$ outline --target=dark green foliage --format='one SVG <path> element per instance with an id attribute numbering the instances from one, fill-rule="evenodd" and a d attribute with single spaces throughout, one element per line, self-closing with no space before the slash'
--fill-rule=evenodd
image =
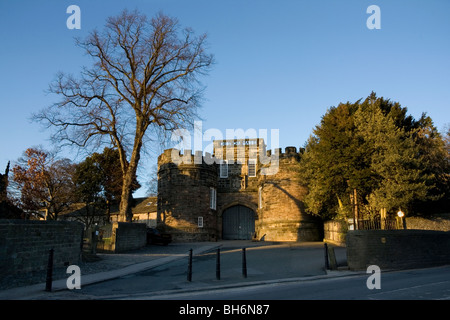
<path id="1" fill-rule="evenodd" d="M 321 122 L 314 130 L 305 147 L 306 151 L 301 162 L 301 174 L 302 180 L 309 190 L 305 203 L 311 213 L 327 218 L 352 216 L 351 196 L 356 192 L 359 212 L 360 216 L 377 214 L 382 207 L 392 212 L 401 208 L 409 213 L 418 213 L 419 204 L 430 203 L 436 204 L 436 200 L 448 197 L 449 176 L 448 153 L 445 149 L 445 144 L 441 136 L 433 125 L 431 118 L 423 114 L 419 121 L 407 114 L 407 110 L 398 103 L 378 97 L 373 93 L 363 101 L 342 103 L 335 107 L 331 107 L 322 118 Z"/>
<path id="2" fill-rule="evenodd" d="M 113 201 L 120 201 L 122 186 L 122 174 L 118 151 L 110 148 L 105 148 L 102 153 L 95 153 L 88 157 L 82 162 L 77 165 L 75 170 L 74 179 L 76 186 L 76 191 L 80 200 L 84 202 L 95 202 L 101 201 L 109 203 Z M 135 174 L 132 186 L 132 191 L 139 189 L 140 185 Z"/>

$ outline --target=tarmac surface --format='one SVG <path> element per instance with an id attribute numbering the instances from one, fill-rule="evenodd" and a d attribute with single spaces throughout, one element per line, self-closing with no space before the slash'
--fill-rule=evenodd
<path id="1" fill-rule="evenodd" d="M 80 290 L 68 290 L 66 281 L 70 274 L 57 276 L 52 282 L 52 292 L 45 292 L 45 282 L 32 285 L 0 290 L 0 300 L 37 300 L 72 299 L 72 294 L 77 299 L 102 299 L 101 295 L 93 296 L 88 293 L 99 283 L 112 280 L 111 282 L 129 278 L 128 282 L 131 287 L 133 278 L 137 288 L 140 279 L 137 275 L 152 276 L 153 271 L 156 280 L 160 276 L 161 283 L 152 290 L 157 294 L 166 294 L 170 292 L 180 292 L 188 290 L 206 290 L 214 288 L 235 287 L 263 283 L 293 281 L 305 277 L 309 279 L 340 276 L 344 275 L 351 271 L 345 271 L 346 259 L 346 252 L 344 247 L 334 247 L 340 272 L 325 270 L 324 247 L 323 242 L 272 242 L 230 241 L 208 242 L 173 243 L 166 246 L 151 245 L 132 252 L 113 254 L 97 253 L 98 261 L 84 262 L 79 264 L 81 272 L 81 286 L 87 294 L 76 295 Z M 184 272 L 189 250 L 192 249 L 194 258 L 199 261 L 215 261 L 213 256 L 219 247 L 221 251 L 221 258 L 224 264 L 221 280 L 217 282 L 212 275 L 207 276 L 194 273 L 194 281 L 187 283 Z M 249 257 L 248 276 L 243 282 L 241 275 L 236 276 L 240 271 L 241 265 L 236 265 L 237 255 L 241 255 L 242 248 L 246 248 L 246 252 Z M 226 267 L 227 259 L 226 254 L 233 255 L 235 261 L 233 267 Z M 108 299 L 123 298 L 129 295 L 125 292 L 115 297 L 107 294 L 102 298 Z M 156 273 L 166 270 L 166 276 L 171 282 Z M 176 276 L 170 275 L 167 270 L 171 268 L 177 272 Z M 132 293 L 128 296 L 132 299 Z"/>

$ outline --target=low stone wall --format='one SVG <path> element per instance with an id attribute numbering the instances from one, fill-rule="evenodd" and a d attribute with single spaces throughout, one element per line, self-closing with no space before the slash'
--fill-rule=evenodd
<path id="1" fill-rule="evenodd" d="M 354 230 L 348 231 L 346 240 L 348 265 L 351 270 L 364 270 L 370 265 L 376 265 L 383 269 L 404 269 L 436 266 L 450 264 L 450 232 L 422 230 Z"/>
<path id="2" fill-rule="evenodd" d="M 331 220 L 332 221 L 328 221 L 324 222 L 324 240 L 326 241 L 330 241 L 339 244 L 345 244 L 346 240 L 346 235 L 348 231 L 348 226 L 346 222 L 345 221 Z"/>
<path id="3" fill-rule="evenodd" d="M 436 214 L 424 217 L 406 217 L 406 225 L 407 229 L 431 230 L 444 231 L 450 231 L 450 213 L 443 214 Z"/>
<path id="4" fill-rule="evenodd" d="M 20 274 L 43 271 L 47 269 L 49 250 L 54 248 L 54 267 L 57 268 L 79 263 L 81 256 L 83 231 L 84 227 L 80 222 L 57 221 L 10 220 L 0 219 L 0 277 L 12 276 Z"/>
<path id="5" fill-rule="evenodd" d="M 264 241 L 321 241 L 323 237 L 323 234 L 321 226 L 318 222 L 310 221 L 300 221 L 278 220 L 273 219 L 268 222 L 264 222 L 256 221 L 256 228 L 258 231 L 258 239 L 264 237 Z"/>
<path id="6" fill-rule="evenodd" d="M 141 248 L 146 245 L 146 223 L 134 223 L 118 222 L 113 223 L 113 236 L 114 252 L 118 253 Z"/>

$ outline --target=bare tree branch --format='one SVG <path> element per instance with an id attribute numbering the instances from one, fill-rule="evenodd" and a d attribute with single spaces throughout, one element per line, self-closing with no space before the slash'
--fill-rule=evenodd
<path id="1" fill-rule="evenodd" d="M 132 178 L 136 173 L 145 136 L 156 132 L 183 128 L 196 118 L 203 89 L 200 78 L 208 72 L 213 63 L 213 55 L 206 53 L 206 35 L 195 36 L 194 32 L 189 29 L 180 30 L 178 21 L 161 13 L 150 19 L 136 11 L 130 12 L 126 10 L 117 16 L 108 18 L 104 30 L 100 32 L 94 29 L 85 40 L 77 40 L 76 44 L 85 50 L 95 63 L 89 68 L 83 68 L 78 78 L 62 73 L 57 74 L 55 81 L 50 84 L 49 92 L 61 97 L 59 101 L 35 115 L 35 119 L 54 129 L 53 138 L 60 143 L 66 142 L 78 146 L 83 147 L 97 143 L 112 143 L 119 152 L 123 177 L 123 185 L 120 212 L 123 217 L 129 212 L 129 202 Z"/>

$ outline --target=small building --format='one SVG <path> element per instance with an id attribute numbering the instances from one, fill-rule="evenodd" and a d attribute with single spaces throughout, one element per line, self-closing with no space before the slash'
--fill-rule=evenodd
<path id="1" fill-rule="evenodd" d="M 157 212 L 157 196 L 151 196 L 149 197 L 140 198 L 136 198 L 132 201 L 134 201 L 132 211 L 133 215 L 132 222 L 145 223 L 149 227 L 156 227 L 157 223 L 156 224 Z M 116 212 L 114 221 L 118 221 L 118 212 Z"/>
<path id="2" fill-rule="evenodd" d="M 59 215 L 58 219 L 61 220 L 78 221 L 89 227 L 96 224 L 100 226 L 120 221 L 119 208 L 118 204 L 111 204 L 109 217 L 106 208 L 97 208 L 91 205 L 87 208 L 85 203 L 73 203 L 66 211 Z M 144 197 L 134 198 L 132 204 L 133 222 L 145 223 L 149 227 L 156 227 L 157 207 L 156 203 L 157 197 L 155 196 L 148 197 Z"/>
<path id="3" fill-rule="evenodd" d="M 234 139 L 213 141 L 213 154 L 198 152 L 192 154 L 191 150 L 186 150 L 182 153 L 176 149 L 167 149 L 158 158 L 158 174 L 157 227 L 172 234 L 174 241 L 216 241 L 220 239 L 263 239 L 273 241 L 320 241 L 324 238 L 321 220 L 306 213 L 302 200 L 307 191 L 301 184 L 297 175 L 301 153 L 294 147 L 287 147 L 283 153 L 281 149 L 276 149 L 274 153 L 267 150 L 263 139 Z"/>

